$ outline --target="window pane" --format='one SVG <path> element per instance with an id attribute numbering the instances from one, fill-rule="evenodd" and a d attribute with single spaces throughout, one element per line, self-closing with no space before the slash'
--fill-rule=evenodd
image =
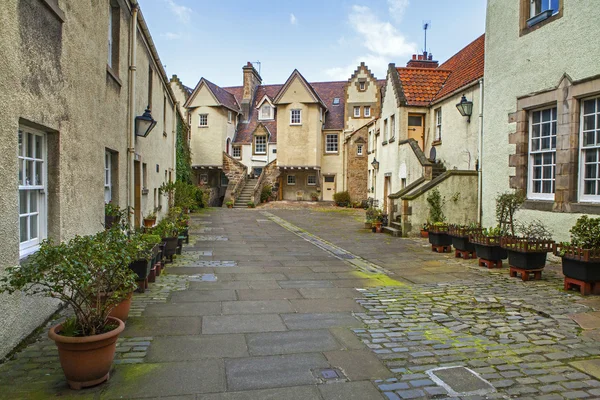
<path id="1" fill-rule="evenodd" d="M 590 115 L 588 116 L 584 116 L 583 121 L 583 130 L 586 131 L 595 129 L 595 115 Z"/>
<path id="2" fill-rule="evenodd" d="M 542 168 L 540 167 L 535 167 L 534 170 L 534 179 L 536 180 L 540 180 L 542 177 Z"/>
<path id="3" fill-rule="evenodd" d="M 24 242 L 28 240 L 28 217 L 26 216 L 24 217 L 20 217 L 20 242 Z"/>
<path id="4" fill-rule="evenodd" d="M 38 210 L 38 193 L 36 190 L 33 190 L 29 191 L 29 211 L 30 213 L 37 212 Z"/>
<path id="5" fill-rule="evenodd" d="M 39 159 L 42 159 L 43 157 L 42 144 L 42 137 L 36 135 L 35 138 L 35 157 Z"/>
<path id="6" fill-rule="evenodd" d="M 535 112 L 533 112 L 533 123 L 535 124 L 540 122 L 540 120 L 541 112 L 537 111 Z"/>
<path id="7" fill-rule="evenodd" d="M 594 150 L 589 150 L 585 151 L 585 159 L 586 163 L 595 163 L 597 160 L 597 152 Z"/>
<path id="8" fill-rule="evenodd" d="M 597 171 L 596 164 L 592 164 L 590 165 L 586 165 L 585 168 L 585 178 L 596 178 L 596 173 Z"/>
<path id="9" fill-rule="evenodd" d="M 408 126 L 421 126 L 422 124 L 422 118 L 419 116 L 409 116 L 408 119 Z"/>
<path id="10" fill-rule="evenodd" d="M 26 161 L 26 178 L 25 185 L 32 185 L 33 183 L 33 161 Z"/>
<path id="11" fill-rule="evenodd" d="M 595 113 L 596 100 L 595 99 L 593 100 L 588 100 L 584 102 L 584 108 L 583 106 L 584 112 L 584 114 L 591 114 Z"/>
<path id="12" fill-rule="evenodd" d="M 545 179 L 549 179 L 553 178 L 552 170 L 552 166 L 544 166 L 543 169 L 543 178 Z"/>
<path id="13" fill-rule="evenodd" d="M 533 184 L 533 192 L 536 193 L 541 193 L 541 181 L 534 181 Z"/>
<path id="14" fill-rule="evenodd" d="M 543 156 L 543 161 L 544 165 L 546 165 L 553 164 L 554 152 L 550 153 L 544 153 Z"/>
<path id="15" fill-rule="evenodd" d="M 43 162 L 39 161 L 38 161 L 36 162 L 35 163 L 35 184 L 38 185 L 43 185 Z"/>
<path id="16" fill-rule="evenodd" d="M 583 137 L 583 145 L 586 146 L 593 145 L 595 142 L 595 132 L 593 131 L 589 131 L 591 132 L 584 132 Z"/>
<path id="17" fill-rule="evenodd" d="M 596 194 L 595 186 L 595 182 L 597 181 L 591 180 L 586 180 L 584 183 L 584 194 L 588 195 L 592 195 Z"/>
<path id="18" fill-rule="evenodd" d="M 23 156 L 23 139 L 24 141 L 23 132 L 20 130 L 19 129 L 18 136 L 18 154 L 19 156 Z"/>
<path id="19" fill-rule="evenodd" d="M 548 137 L 543 137 L 541 141 L 541 149 L 545 150 L 549 150 L 550 148 L 550 138 Z"/>
<path id="20" fill-rule="evenodd" d="M 23 183 L 23 168 L 24 162 L 23 160 L 19 160 L 18 162 L 19 164 L 19 168 L 18 181 L 19 185 L 22 185 Z"/>
<path id="21" fill-rule="evenodd" d="M 542 137 L 546 137 L 550 136 L 551 129 L 551 125 L 549 124 L 542 124 L 542 131 L 541 133 Z"/>
<path id="22" fill-rule="evenodd" d="M 536 139 L 532 141 L 532 151 L 538 151 L 540 148 L 540 139 Z"/>
<path id="23" fill-rule="evenodd" d="M 19 192 L 19 208 L 20 214 L 24 214 L 27 213 L 27 191 L 21 190 Z"/>
<path id="24" fill-rule="evenodd" d="M 30 239 L 33 239 L 38 237 L 38 215 L 32 215 L 30 218 Z"/>
<path id="25" fill-rule="evenodd" d="M 543 183 L 542 189 L 542 193 L 552 193 L 552 188 L 551 181 L 547 180 L 544 180 Z"/>
<path id="26" fill-rule="evenodd" d="M 551 119 L 551 109 L 547 109 L 542 111 L 542 121 L 545 122 L 549 122 Z"/>
<path id="27" fill-rule="evenodd" d="M 26 156 L 28 157 L 32 157 L 34 156 L 33 151 L 33 147 L 34 141 L 33 134 L 29 133 L 27 133 L 27 144 L 26 142 L 27 147 Z"/>
<path id="28" fill-rule="evenodd" d="M 540 125 L 533 125 L 532 128 L 532 137 L 535 138 L 539 137 L 540 135 Z"/>

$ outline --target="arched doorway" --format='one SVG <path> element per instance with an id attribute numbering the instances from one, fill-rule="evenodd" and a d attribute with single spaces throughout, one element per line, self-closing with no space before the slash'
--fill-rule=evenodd
<path id="1" fill-rule="evenodd" d="M 231 139 L 229 138 L 227 138 L 226 147 L 226 153 L 229 155 L 231 155 L 230 151 Z"/>

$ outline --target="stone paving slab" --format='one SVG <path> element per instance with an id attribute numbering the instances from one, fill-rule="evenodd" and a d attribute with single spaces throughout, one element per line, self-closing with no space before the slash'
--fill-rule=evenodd
<path id="1" fill-rule="evenodd" d="M 237 300 L 239 301 L 223 302 L 222 304 L 223 314 L 227 315 L 230 314 L 276 314 L 293 312 L 294 308 L 289 300 L 259 300 L 245 301 Z"/>
<path id="2" fill-rule="evenodd" d="M 364 326 L 361 322 L 350 314 L 346 313 L 308 313 L 306 314 L 283 314 L 281 317 L 288 328 L 293 330 L 312 329 L 318 329 L 334 327 L 360 327 Z"/>
<path id="3" fill-rule="evenodd" d="M 236 291 L 238 296 L 239 300 L 269 300 L 292 299 L 300 298 L 304 297 L 295 289 L 269 289 L 259 290 L 241 289 Z"/>
<path id="4" fill-rule="evenodd" d="M 371 382 L 367 381 L 362 382 L 343 382 L 320 385 L 318 387 L 321 394 L 324 400 L 380 400 L 384 398 Z"/>
<path id="5" fill-rule="evenodd" d="M 303 297 L 307 299 L 353 299 L 361 297 L 360 293 L 352 288 L 300 288 L 298 290 Z"/>
<path id="6" fill-rule="evenodd" d="M 331 281 L 309 280 L 290 280 L 288 281 L 283 281 L 279 282 L 279 286 L 284 289 L 289 288 L 329 288 L 333 287 L 333 283 Z"/>
<path id="7" fill-rule="evenodd" d="M 204 334 L 248 333 L 282 331 L 287 330 L 280 316 L 276 314 L 263 314 L 261 315 L 238 315 L 216 316 L 211 316 L 203 317 L 202 330 L 203 335 Z"/>
<path id="8" fill-rule="evenodd" d="M 170 298 L 171 302 L 176 303 L 194 303 L 215 302 L 236 300 L 237 298 L 235 290 L 217 290 L 195 291 L 181 291 L 173 293 Z"/>
<path id="9" fill-rule="evenodd" d="M 350 380 L 371 380 L 391 378 L 393 375 L 373 353 L 369 350 L 352 350 L 348 351 L 332 351 L 323 353 L 332 366 L 340 368 Z"/>
<path id="10" fill-rule="evenodd" d="M 192 336 L 157 337 L 152 343 L 147 355 L 147 362 L 167 362 L 186 361 L 213 358 L 234 358 L 245 357 L 249 356 L 244 335 L 195 335 Z"/>
<path id="11" fill-rule="evenodd" d="M 322 400 L 319 391 L 316 386 L 298 386 L 292 387 L 257 390 L 252 390 L 240 392 L 231 392 L 215 394 L 203 395 L 201 400 L 279 400 L 283 399 L 290 400 Z"/>
<path id="12" fill-rule="evenodd" d="M 189 317 L 211 315 L 221 315 L 221 304 L 217 302 L 207 302 L 205 303 L 181 303 L 159 304 L 149 304 L 143 314 L 144 317 Z"/>
<path id="13" fill-rule="evenodd" d="M 148 395 L 161 397 L 166 396 L 194 394 L 203 393 L 220 392 L 226 389 L 224 365 L 223 360 L 199 360 L 191 362 L 161 363 L 120 366 L 111 377 L 111 383 L 102 394 L 102 399 L 130 399 L 147 397 Z"/>
<path id="14" fill-rule="evenodd" d="M 162 318 L 150 317 L 142 318 L 129 318 L 125 329 L 120 337 L 158 336 L 173 335 L 191 335 L 200 333 L 202 324 L 200 317 L 166 317 Z"/>
<path id="15" fill-rule="evenodd" d="M 361 312 L 365 310 L 357 302 L 352 299 L 293 299 L 289 301 L 297 313 L 318 313 L 341 312 Z"/>
<path id="16" fill-rule="evenodd" d="M 342 347 L 327 330 L 301 330 L 295 331 L 268 333 L 247 334 L 247 338 L 248 348 L 251 355 L 271 355 L 284 354 L 320 352 L 340 349 Z"/>
<path id="17" fill-rule="evenodd" d="M 318 382 L 312 371 L 321 368 L 328 368 L 329 364 L 325 357 L 321 354 L 295 354 L 291 355 L 245 358 L 225 361 L 225 365 L 227 377 L 227 387 L 231 390 L 247 390 L 291 386 L 315 384 Z"/>

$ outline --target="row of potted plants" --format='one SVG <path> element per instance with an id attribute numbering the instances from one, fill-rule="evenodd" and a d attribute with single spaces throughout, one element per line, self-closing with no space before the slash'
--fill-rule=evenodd
<path id="1" fill-rule="evenodd" d="M 541 273 L 546 264 L 547 254 L 552 252 L 562 258 L 562 267 L 565 277 L 591 285 L 600 282 L 600 218 L 580 217 L 570 230 L 571 242 L 555 243 L 552 239 L 552 233 L 539 221 L 535 220 L 525 224 L 515 220 L 515 213 L 524 200 L 520 193 L 506 193 L 497 197 L 496 206 L 497 226 L 490 228 L 482 228 L 476 224 L 462 225 L 454 225 L 441 221 L 427 224 L 424 228 L 427 232 L 432 248 L 453 246 L 457 257 L 469 258 L 475 254 L 479 259 L 479 264 L 490 267 L 502 267 L 502 260 L 508 259 L 511 268 L 522 273 L 525 281 L 530 273 Z"/>
<path id="2" fill-rule="evenodd" d="M 30 256 L 26 262 L 20 265 L 7 268 L 6 273 L 0 280 L 0 292 L 14 293 L 18 291 L 30 294 L 56 298 L 72 308 L 74 316 L 49 329 L 49 337 L 57 344 L 61 365 L 69 385 L 73 390 L 96 385 L 108 380 L 118 337 L 123 332 L 128 315 L 134 289 L 145 290 L 150 271 L 154 270 L 160 276 L 160 269 L 164 267 L 164 257 L 172 256 L 173 242 L 176 250 L 178 238 L 184 240 L 189 216 L 178 209 L 173 207 L 167 217 L 153 228 L 144 232 L 127 227 L 127 212 L 111 205 L 111 216 L 115 217 L 104 230 L 93 235 L 77 236 L 67 242 L 55 243 L 50 239 L 42 242 L 38 251 Z"/>

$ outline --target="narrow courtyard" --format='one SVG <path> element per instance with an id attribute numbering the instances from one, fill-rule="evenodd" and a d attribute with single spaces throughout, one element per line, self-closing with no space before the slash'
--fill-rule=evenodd
<path id="1" fill-rule="evenodd" d="M 600 397 L 600 345 L 596 328 L 600 328 L 600 300 L 563 291 L 558 265 L 548 265 L 541 281 L 524 282 L 508 276 L 506 268 L 492 271 L 478 266 L 475 260 L 455 259 L 453 255 L 432 253 L 426 239 L 396 238 L 362 229 L 365 211 L 335 208 L 285 209 L 259 207 L 255 209 L 208 209 L 191 217 L 190 242 L 144 295 L 136 292 L 126 329 L 119 339 L 113 371 L 109 383 L 77 392 L 67 389 L 55 349 L 44 328 L 0 366 L 0 398 L 13 399 L 116 399 L 149 398 L 220 400 L 272 399 L 331 400 L 336 399 L 485 398 L 579 399 Z"/>

